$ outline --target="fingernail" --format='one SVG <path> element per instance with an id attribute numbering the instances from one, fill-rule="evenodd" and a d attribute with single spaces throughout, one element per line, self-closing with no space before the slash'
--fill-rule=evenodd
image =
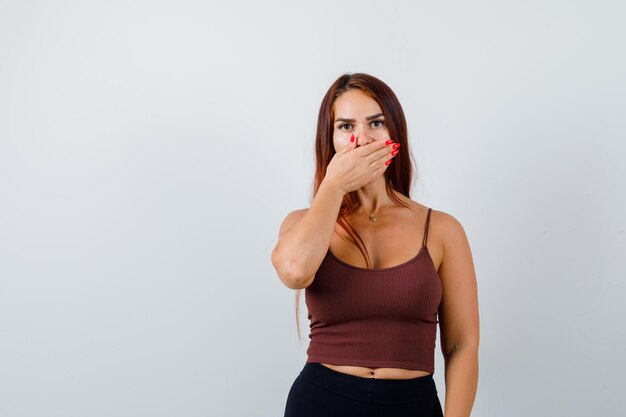
<path id="1" fill-rule="evenodd" d="M 392 145 L 393 150 L 394 149 L 398 149 L 396 148 L 400 147 L 400 143 L 396 143 Z"/>
<path id="2" fill-rule="evenodd" d="M 352 134 L 350 140 L 352 142 L 354 142 L 354 134 Z"/>
<path id="3" fill-rule="evenodd" d="M 393 160 L 388 160 L 385 164 L 388 166 L 391 162 Z"/>
<path id="4" fill-rule="evenodd" d="M 385 144 L 386 145 L 393 143 L 393 140 L 390 139 L 386 141 Z"/>

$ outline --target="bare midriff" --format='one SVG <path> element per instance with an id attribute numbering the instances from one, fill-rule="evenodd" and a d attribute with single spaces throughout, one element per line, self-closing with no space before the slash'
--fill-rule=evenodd
<path id="1" fill-rule="evenodd" d="M 400 368 L 374 368 L 354 366 L 336 365 L 322 363 L 320 364 L 335 371 L 355 376 L 366 378 L 389 379 L 410 379 L 428 375 L 432 373 L 426 371 L 402 369 Z"/>

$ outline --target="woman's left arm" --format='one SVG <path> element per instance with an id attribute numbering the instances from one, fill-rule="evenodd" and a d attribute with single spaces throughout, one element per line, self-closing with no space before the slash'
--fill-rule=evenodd
<path id="1" fill-rule="evenodd" d="M 445 417 L 469 417 L 474 403 L 478 382 L 479 315 L 477 283 L 470 246 L 465 232 L 459 221 L 449 214 L 440 212 L 442 218 L 440 222 L 444 245 L 443 257 L 438 273 L 442 281 L 443 293 L 439 314 L 441 345 L 445 363 Z"/>

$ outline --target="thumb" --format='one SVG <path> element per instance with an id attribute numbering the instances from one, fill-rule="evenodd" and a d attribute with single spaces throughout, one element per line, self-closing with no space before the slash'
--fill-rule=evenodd
<path id="1" fill-rule="evenodd" d="M 342 153 L 344 153 L 350 150 L 355 148 L 356 146 L 357 140 L 353 133 L 347 143 L 342 150 Z"/>

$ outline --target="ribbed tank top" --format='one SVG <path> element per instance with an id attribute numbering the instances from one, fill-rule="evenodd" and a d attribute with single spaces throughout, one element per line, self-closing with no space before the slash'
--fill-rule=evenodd
<path id="1" fill-rule="evenodd" d="M 440 279 L 426 245 L 431 211 L 429 207 L 427 215 L 422 246 L 417 255 L 402 264 L 385 268 L 371 269 L 351 265 L 340 260 L 329 249 L 317 272 L 313 281 L 305 290 L 305 298 L 310 322 L 309 345 L 307 352 L 307 363 L 313 362 L 340 365 L 373 367 L 389 367 L 434 372 L 434 358 L 438 318 L 438 310 L 442 297 L 442 287 Z"/>

